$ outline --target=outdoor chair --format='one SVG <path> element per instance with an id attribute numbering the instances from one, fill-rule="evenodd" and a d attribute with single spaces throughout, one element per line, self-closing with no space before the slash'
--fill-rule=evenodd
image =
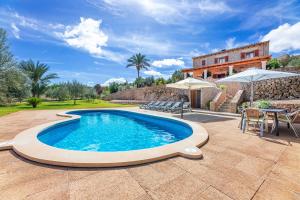
<path id="1" fill-rule="evenodd" d="M 154 106 L 150 109 L 155 110 L 160 110 L 160 108 L 164 106 L 169 102 L 165 101 L 162 101 L 161 103 L 156 106 Z"/>
<path id="2" fill-rule="evenodd" d="M 161 102 L 157 101 L 155 101 L 155 102 L 151 104 L 144 107 L 144 109 L 150 109 L 150 107 L 155 105 Z"/>
<path id="3" fill-rule="evenodd" d="M 278 121 L 283 122 L 287 124 L 288 128 L 291 128 L 293 131 L 296 137 L 299 137 L 300 133 L 295 126 L 295 124 L 300 124 L 300 109 L 296 110 L 296 111 L 284 114 L 280 114 L 278 117 Z"/>
<path id="4" fill-rule="evenodd" d="M 191 106 L 190 102 L 185 102 L 183 105 L 183 110 L 187 110 L 187 111 L 191 112 Z"/>
<path id="5" fill-rule="evenodd" d="M 260 136 L 263 136 L 264 124 L 264 117 L 259 110 L 260 109 L 254 108 L 247 108 L 245 111 L 245 116 L 243 120 L 242 125 L 243 133 L 245 132 L 246 126 L 248 131 L 249 129 L 249 125 L 253 124 L 255 126 L 253 127 L 258 126 L 260 130 Z"/>
<path id="6" fill-rule="evenodd" d="M 144 109 L 149 106 L 155 103 L 155 101 L 150 101 L 152 102 L 149 102 L 145 104 L 140 105 L 139 107 L 140 109 Z"/>
<path id="7" fill-rule="evenodd" d="M 160 111 L 166 111 L 173 106 L 175 102 L 172 101 L 168 102 L 164 107 L 163 105 L 160 109 Z"/>
<path id="8" fill-rule="evenodd" d="M 176 102 L 169 108 L 165 109 L 165 111 L 172 112 L 178 108 L 181 107 L 181 103 L 183 102 Z"/>
<path id="9" fill-rule="evenodd" d="M 155 110 L 153 109 L 163 103 L 162 101 L 158 101 L 154 104 L 149 106 L 148 109 L 151 110 Z"/>
<path id="10" fill-rule="evenodd" d="M 183 110 L 184 108 L 185 103 L 181 102 L 177 102 L 179 103 L 177 105 L 172 107 L 170 110 L 172 113 L 180 112 L 182 108 Z"/>
<path id="11" fill-rule="evenodd" d="M 180 106 L 177 107 L 172 110 L 172 112 L 178 112 L 176 111 L 180 112 L 182 108 L 183 112 L 186 111 L 190 112 L 191 110 L 190 106 L 190 102 L 184 102 L 181 108 L 181 103 Z"/>

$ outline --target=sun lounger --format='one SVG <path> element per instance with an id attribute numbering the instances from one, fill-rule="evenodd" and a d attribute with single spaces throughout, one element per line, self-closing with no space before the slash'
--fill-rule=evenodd
<path id="1" fill-rule="evenodd" d="M 152 110 L 154 107 L 159 105 L 160 103 L 161 105 L 161 101 L 156 101 L 155 103 L 147 107 L 146 109 Z"/>
<path id="2" fill-rule="evenodd" d="M 163 106 L 158 110 L 162 111 L 166 111 L 171 108 L 174 104 L 176 102 L 171 101 L 169 102 L 164 106 Z"/>
<path id="3" fill-rule="evenodd" d="M 162 101 L 159 105 L 155 106 L 154 106 L 150 109 L 154 110 L 158 110 L 162 107 L 166 105 L 168 102 L 164 101 Z"/>
<path id="4" fill-rule="evenodd" d="M 144 109 L 150 109 L 150 107 L 156 105 L 160 103 L 160 101 L 155 101 L 155 102 L 151 104 L 144 107 Z"/>
<path id="5" fill-rule="evenodd" d="M 155 101 L 150 101 L 152 102 L 149 102 L 145 104 L 143 104 L 139 106 L 141 108 L 139 109 L 144 109 L 149 106 L 155 103 Z"/>
<path id="6" fill-rule="evenodd" d="M 176 112 L 180 112 L 182 108 L 183 111 L 187 111 L 190 112 L 191 111 L 190 104 L 189 102 L 184 102 L 182 106 L 182 103 L 180 102 L 179 106 L 177 106 L 171 109 L 171 112 L 175 113 Z"/>
<path id="7" fill-rule="evenodd" d="M 182 104 L 182 102 L 175 102 L 171 107 L 165 110 L 166 111 L 173 112 L 177 109 L 181 108 Z"/>

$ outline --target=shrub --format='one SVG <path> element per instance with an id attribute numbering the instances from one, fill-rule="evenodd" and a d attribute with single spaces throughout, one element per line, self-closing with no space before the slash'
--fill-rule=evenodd
<path id="1" fill-rule="evenodd" d="M 274 58 L 270 60 L 269 60 L 266 67 L 268 68 L 266 69 L 275 69 L 280 67 L 280 64 L 278 59 Z"/>
<path id="2" fill-rule="evenodd" d="M 270 108 L 271 104 L 270 101 L 266 100 L 259 100 L 256 104 L 256 106 L 260 109 L 265 109 Z"/>
<path id="3" fill-rule="evenodd" d="M 36 108 L 38 104 L 42 103 L 41 102 L 41 99 L 36 97 L 32 97 L 27 100 L 28 104 L 32 106 L 34 108 Z"/>
<path id="4" fill-rule="evenodd" d="M 162 85 L 166 84 L 166 80 L 162 77 L 158 78 L 155 80 L 155 85 Z"/>
<path id="5" fill-rule="evenodd" d="M 209 101 L 206 103 L 206 107 L 209 111 L 210 109 L 210 103 L 213 101 Z"/>
<path id="6" fill-rule="evenodd" d="M 228 87 L 225 85 L 219 85 L 219 88 L 222 90 L 224 90 Z"/>
<path id="7" fill-rule="evenodd" d="M 295 67 L 300 67 L 300 57 L 293 56 L 288 64 L 288 66 Z"/>

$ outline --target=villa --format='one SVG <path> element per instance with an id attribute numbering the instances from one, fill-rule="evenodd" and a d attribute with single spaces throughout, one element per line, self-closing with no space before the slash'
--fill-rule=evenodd
<path id="1" fill-rule="evenodd" d="M 231 49 L 225 49 L 214 53 L 203 55 L 197 56 L 192 58 L 193 62 L 193 68 L 184 69 L 183 71 L 186 77 L 191 76 L 195 78 L 202 78 L 206 79 L 210 76 L 215 79 L 222 78 L 232 74 L 234 72 L 240 72 L 245 70 L 249 68 L 258 67 L 256 68 L 266 69 L 266 62 L 272 57 L 269 53 L 269 41 L 264 41 L 266 42 L 261 42 L 244 46 Z"/>
<path id="2" fill-rule="evenodd" d="M 192 57 L 193 64 L 193 68 L 182 69 L 185 77 L 201 78 L 206 79 L 208 78 L 212 81 L 232 75 L 232 74 L 241 72 L 251 68 L 266 69 L 267 61 L 271 59 L 271 56 L 269 52 L 269 40 L 231 49 L 224 49 L 214 53 Z M 245 93 L 245 85 L 239 84 L 226 84 L 227 91 L 220 92 L 213 88 L 209 89 L 195 90 L 191 92 L 191 104 L 193 108 L 206 108 L 209 103 L 213 102 L 209 109 L 216 111 L 235 112 L 239 103 L 231 103 L 233 97 L 237 95 L 238 102 L 242 102 L 244 98 L 243 93 Z"/>

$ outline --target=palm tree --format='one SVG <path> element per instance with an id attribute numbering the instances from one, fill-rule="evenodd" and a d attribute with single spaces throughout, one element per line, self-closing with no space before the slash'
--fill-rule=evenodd
<path id="1" fill-rule="evenodd" d="M 137 75 L 138 80 L 140 77 L 140 70 L 145 69 L 147 69 L 147 67 L 150 67 L 149 60 L 145 57 L 147 56 L 140 54 L 142 53 L 139 53 L 134 55 L 126 61 L 128 62 L 127 67 L 132 67 L 132 66 L 136 67 L 138 77 Z"/>
<path id="2" fill-rule="evenodd" d="M 48 70 L 49 72 L 49 68 L 46 64 L 40 63 L 38 60 L 35 64 L 32 60 L 27 60 L 29 61 L 22 61 L 20 64 L 20 69 L 26 74 L 29 79 L 31 83 L 31 89 L 32 97 L 40 97 L 40 95 L 44 93 L 48 84 L 50 83 L 51 79 L 59 78 L 58 77 L 56 73 L 47 74 Z"/>

